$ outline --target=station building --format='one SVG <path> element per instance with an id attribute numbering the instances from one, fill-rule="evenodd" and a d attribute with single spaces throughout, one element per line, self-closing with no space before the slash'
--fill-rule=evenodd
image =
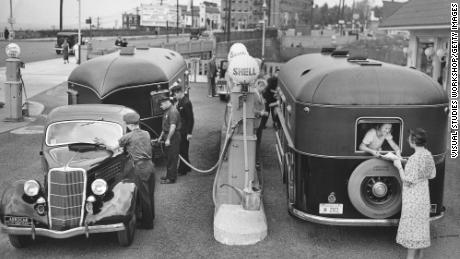
<path id="1" fill-rule="evenodd" d="M 391 15 L 382 21 L 380 25 L 380 29 L 391 31 L 400 31 L 405 30 L 409 32 L 409 45 L 406 52 L 407 56 L 407 66 L 416 68 L 430 76 L 436 81 L 442 85 L 444 90 L 448 90 L 449 71 L 450 49 L 450 3 L 453 1 L 447 0 L 418 0 L 408 2 L 403 5 Z"/>

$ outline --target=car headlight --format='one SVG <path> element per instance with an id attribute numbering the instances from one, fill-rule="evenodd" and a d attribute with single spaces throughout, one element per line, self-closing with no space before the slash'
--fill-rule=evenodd
<path id="1" fill-rule="evenodd" d="M 24 183 L 24 193 L 29 196 L 31 197 L 35 196 L 39 193 L 40 187 L 39 183 L 35 180 L 29 180 Z"/>
<path id="2" fill-rule="evenodd" d="M 105 180 L 101 179 L 96 179 L 91 185 L 92 192 L 96 195 L 103 195 L 107 190 L 107 184 Z"/>

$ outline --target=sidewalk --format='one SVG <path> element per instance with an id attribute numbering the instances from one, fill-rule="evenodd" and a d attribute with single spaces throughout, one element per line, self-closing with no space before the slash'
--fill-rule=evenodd
<path id="1" fill-rule="evenodd" d="M 28 63 L 25 64 L 25 68 L 21 70 L 25 86 L 27 98 L 31 98 L 49 89 L 50 89 L 67 80 L 68 77 L 71 72 L 77 65 L 74 60 L 70 59 L 71 63 L 69 64 L 63 64 L 62 58 L 48 60 Z M 0 108 L 0 133 L 1 133 L 24 126 L 34 120 L 34 117 L 40 115 L 44 109 L 44 105 L 36 102 L 29 102 L 29 113 L 30 117 L 24 117 L 24 121 L 20 122 L 6 122 L 5 119 L 8 115 L 5 107 Z M 6 67 L 0 67 L 0 102 L 5 102 L 5 95 Z M 25 97 L 23 91 L 23 97 Z"/>

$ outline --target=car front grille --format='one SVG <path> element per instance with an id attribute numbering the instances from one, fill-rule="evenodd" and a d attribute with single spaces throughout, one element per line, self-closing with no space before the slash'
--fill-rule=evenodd
<path id="1" fill-rule="evenodd" d="M 86 192 L 86 185 L 87 179 L 85 171 L 81 169 L 69 168 L 62 168 L 58 169 L 50 169 L 48 176 L 48 192 L 50 228 L 53 230 L 57 230 L 61 231 L 81 226 L 82 222 Z"/>

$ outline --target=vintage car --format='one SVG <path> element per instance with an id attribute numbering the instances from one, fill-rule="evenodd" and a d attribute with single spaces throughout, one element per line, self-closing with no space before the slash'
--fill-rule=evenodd
<path id="1" fill-rule="evenodd" d="M 117 232 L 119 244 L 127 247 L 133 241 L 136 225 L 137 186 L 125 173 L 125 165 L 127 161 L 127 155 L 122 149 L 112 152 L 95 143 L 95 137 L 103 139 L 108 143 L 115 143 L 126 131 L 127 127 L 123 120 L 123 115 L 134 111 L 124 106 L 92 104 L 93 105 L 74 105 L 57 107 L 49 113 L 46 122 L 41 151 L 42 166 L 44 177 L 43 182 L 36 179 L 21 180 L 14 183 L 2 193 L 0 207 L 0 217 L 3 232 L 8 234 L 11 244 L 17 248 L 24 247 L 37 236 L 43 236 L 61 239 L 83 234 L 87 236 L 94 233 Z"/>
<path id="2" fill-rule="evenodd" d="M 281 67 L 278 84 L 280 100 L 278 114 L 281 126 L 276 133 L 276 150 L 287 190 L 289 213 L 299 218 L 312 222 L 333 225 L 370 226 L 384 226 L 397 225 L 400 217 L 402 189 L 399 173 L 390 161 L 383 158 L 375 158 L 359 148 L 367 131 L 381 123 L 391 124 L 393 140 L 402 151 L 402 156 L 406 158 L 413 153 L 407 142 L 409 129 L 424 128 L 429 134 L 427 149 L 431 151 L 436 165 L 436 177 L 429 181 L 431 208 L 430 219 L 437 219 L 443 216 L 445 208 L 443 198 L 447 144 L 449 103 L 446 93 L 439 84 L 423 73 L 417 70 L 360 57 L 349 56 L 346 51 L 326 50 L 322 53 L 307 54 L 295 57 Z M 382 155 L 393 151 L 386 142 L 382 147 Z"/>
<path id="3" fill-rule="evenodd" d="M 157 138 L 161 132 L 161 121 L 163 113 L 158 100 L 170 94 L 169 90 L 176 82 L 187 90 L 189 86 L 187 66 L 183 57 L 175 51 L 161 48 L 138 48 L 128 47 L 122 49 L 118 52 L 96 58 L 83 63 L 72 71 L 68 79 L 68 104 L 84 104 L 95 103 L 124 105 L 137 111 L 141 117 L 141 127 L 149 132 L 153 138 Z"/>
<path id="4" fill-rule="evenodd" d="M 62 45 L 64 41 L 66 38 L 69 45 L 69 54 L 74 54 L 73 46 L 76 44 L 78 44 L 78 33 L 76 32 L 58 32 L 57 35 L 55 46 L 54 48 L 56 52 L 56 54 L 61 54 L 62 52 Z M 83 43 L 85 42 L 81 41 L 83 45 Z"/>

